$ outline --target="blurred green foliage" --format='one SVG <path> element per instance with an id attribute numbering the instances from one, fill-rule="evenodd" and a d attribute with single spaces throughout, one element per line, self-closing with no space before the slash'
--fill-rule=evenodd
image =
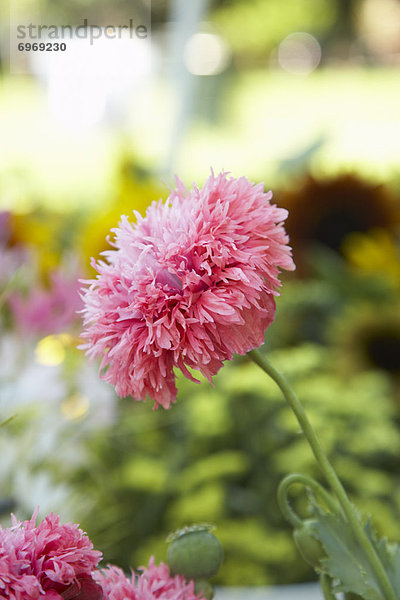
<path id="1" fill-rule="evenodd" d="M 101 412 L 100 391 L 88 376 L 86 358 L 69 347 L 58 368 L 68 388 L 52 398 L 56 381 L 44 379 L 39 394 L 23 411 L 23 416 L 2 430 L 1 445 L 10 462 L 9 473 L 2 475 L 3 500 L 17 500 L 18 517 L 28 517 L 35 488 L 57 492 L 62 501 L 104 554 L 104 559 L 126 568 L 146 563 L 152 553 L 158 561 L 166 557 L 165 539 L 170 532 L 193 522 L 214 522 L 226 557 L 215 583 L 230 585 L 257 585 L 306 581 L 314 575 L 295 549 L 291 531 L 277 507 L 276 492 L 279 482 L 288 472 L 301 471 L 319 478 L 316 464 L 294 418 L 273 382 L 256 366 L 241 357 L 223 367 L 211 387 L 207 381 L 197 386 L 180 376 L 178 403 L 168 411 L 152 411 L 150 404 L 111 398 L 112 413 L 96 423 L 96 411 Z M 277 318 L 267 332 L 265 349 L 275 366 L 287 375 L 304 404 L 306 411 L 347 490 L 363 512 L 371 512 L 379 533 L 399 540 L 400 477 L 399 394 L 400 365 L 363 361 L 365 342 L 375 335 L 385 346 L 385 335 L 400 335 L 398 323 L 399 289 L 397 275 L 400 263 L 397 233 L 390 222 L 386 227 L 387 244 L 367 230 L 352 240 L 351 257 L 315 242 L 315 236 L 304 236 L 302 247 L 296 246 L 303 269 L 287 277 L 277 302 Z M 32 248 L 45 276 L 51 266 L 40 255 L 54 246 L 48 242 L 55 231 L 59 234 L 54 249 L 54 264 L 63 264 L 64 251 L 78 247 L 85 260 L 103 248 L 105 232 L 115 225 L 119 214 L 137 206 L 142 209 L 159 191 L 150 178 L 143 177 L 124 159 L 113 201 L 101 215 L 73 213 L 65 220 L 35 213 L 14 217 L 9 240 L 5 239 L 5 249 L 12 254 L 19 246 Z M 77 378 L 87 383 L 82 396 L 90 398 L 88 414 L 73 402 L 79 389 Z M 304 490 L 293 488 L 293 501 L 300 514 L 308 514 Z M 301 209 L 306 223 L 316 217 L 311 202 Z M 33 372 L 19 399 L 21 407 L 36 378 Z M 8 335 L 13 336 L 11 320 L 3 323 Z M 16 475 L 25 477 L 16 496 Z M 32 364 L 37 340 L 32 340 Z M 17 359 L 17 382 L 22 363 Z M 377 260 L 355 260 L 367 255 Z M 291 210 L 300 212 L 298 200 Z M 63 427 L 59 414 L 63 414 L 67 424 Z"/>
<path id="2" fill-rule="evenodd" d="M 217 583 L 233 585 L 287 583 L 311 579 L 312 573 L 296 551 L 291 534 L 279 511 L 276 500 L 276 490 L 280 480 L 289 472 L 301 471 L 318 478 L 319 474 L 313 457 L 290 410 L 286 407 L 278 389 L 256 366 L 241 357 L 226 365 L 215 379 L 215 388 L 204 382 L 198 386 L 180 378 L 178 405 L 167 412 L 151 411 L 150 406 L 121 401 L 118 422 L 114 429 L 93 439 L 89 445 L 91 470 L 84 469 L 78 474 L 76 482 L 94 502 L 95 510 L 81 519 L 109 560 L 125 565 L 145 563 L 149 554 L 155 554 L 157 559 L 165 559 L 165 538 L 170 531 L 192 522 L 205 521 L 217 523 L 217 534 L 224 546 L 226 559 L 217 577 Z M 275 365 L 289 377 L 349 493 L 363 511 L 372 513 L 379 533 L 400 538 L 398 515 L 400 496 L 400 480 L 398 474 L 400 448 L 397 380 L 390 371 L 371 369 L 375 365 L 354 361 L 362 341 L 354 314 L 363 315 L 363 327 L 379 329 L 376 306 L 390 319 L 399 303 L 398 287 L 391 274 L 378 269 L 372 272 L 353 268 L 339 253 L 321 245 L 313 247 L 311 239 L 302 258 L 308 274 L 306 278 L 290 277 L 284 282 L 282 295 L 278 298 L 276 321 L 267 332 L 265 348 Z M 295 488 L 294 501 L 298 510 L 306 514 L 306 501 L 303 491 Z"/>
<path id="3" fill-rule="evenodd" d="M 221 369 L 213 387 L 204 381 L 198 386 L 180 378 L 178 404 L 167 412 L 127 399 L 118 402 L 116 422 L 89 427 L 87 415 L 61 423 L 62 394 L 49 406 L 42 397 L 58 382 L 45 380 L 32 406 L 24 406 L 21 392 L 21 414 L 1 431 L 2 475 L 2 500 L 16 502 L 21 518 L 30 516 L 31 502 L 38 488 L 54 502 L 60 497 L 108 560 L 126 568 L 147 563 L 150 554 L 165 560 L 167 534 L 178 527 L 198 521 L 214 522 L 227 556 L 216 582 L 228 585 L 287 583 L 309 580 L 314 575 L 299 555 L 275 500 L 278 482 L 290 471 L 303 471 L 318 478 L 315 461 L 279 391 L 256 366 L 241 358 Z M 398 100 L 398 81 L 391 68 L 381 69 L 345 67 L 320 69 L 304 80 L 266 67 L 281 41 L 293 31 L 309 31 L 321 43 L 324 60 L 332 58 L 326 46 L 352 20 L 351 9 L 363 2 L 340 0 L 220 0 L 211 3 L 210 21 L 233 50 L 233 66 L 227 72 L 221 94 L 209 93 L 209 103 L 220 106 L 219 123 L 194 122 L 178 169 L 184 180 L 203 179 L 211 164 L 275 184 L 281 180 L 285 187 L 297 169 L 311 165 L 313 173 L 326 173 L 355 166 L 372 178 L 398 177 Z M 275 365 L 288 375 L 346 488 L 361 511 L 371 512 L 379 533 L 400 540 L 400 500 L 399 371 L 390 373 L 363 359 L 367 334 L 394 324 L 399 305 L 399 241 L 393 232 L 393 250 L 371 237 L 355 240 L 353 254 L 360 269 L 351 269 L 344 259 L 326 248 L 308 246 L 308 277 L 287 280 L 278 303 L 276 323 L 267 331 L 266 346 Z M 118 223 L 119 214 L 141 209 L 164 193 L 126 158 L 115 173 L 114 162 L 121 156 L 121 136 L 117 128 L 105 126 L 92 136 L 65 135 L 49 117 L 42 88 L 30 79 L 2 78 L 0 98 L 4 144 L 1 152 L 0 204 L 26 211 L 37 205 L 57 206 L 64 212 L 51 216 L 43 210 L 16 217 L 13 245 L 29 244 L 44 277 L 66 252 L 78 247 L 79 256 L 84 262 L 104 248 L 107 231 Z M 169 91 L 160 84 L 153 103 L 147 95 L 140 108 L 128 101 L 123 123 L 133 123 L 135 111 L 141 117 L 132 134 L 125 131 L 127 148 L 136 147 L 146 165 L 160 166 L 170 145 L 162 115 L 170 119 Z M 47 2 L 58 19 L 81 20 L 83 7 L 89 20 L 125 14 L 131 5 L 127 0 L 113 4 L 95 0 Z M 70 349 L 62 366 L 63 376 L 75 393 L 75 378 L 86 359 Z M 152 0 L 153 22 L 167 22 L 171 1 Z M 293 500 L 299 513 L 306 514 L 304 491 L 294 488 Z M 253 63 L 259 68 L 236 73 L 234 69 Z M 314 214 L 311 205 L 306 220 L 312 221 Z M 374 248 L 367 254 L 365 242 Z M 373 261 L 377 247 L 382 253 Z M 291 182 L 301 188 L 301 180 Z"/>
<path id="4" fill-rule="evenodd" d="M 294 31 L 305 31 L 315 34 L 323 34 L 333 26 L 338 12 L 336 3 L 331 0 L 289 0 L 283 4 L 278 0 L 241 0 L 216 8 L 213 15 L 213 21 L 221 33 L 229 42 L 233 50 L 245 56 L 261 54 L 269 51 L 285 37 Z"/>
<path id="5" fill-rule="evenodd" d="M 230 585 L 284 583 L 310 579 L 311 572 L 295 550 L 289 529 L 281 516 L 276 500 L 276 489 L 281 478 L 289 472 L 299 470 L 318 477 L 315 462 L 290 410 L 286 407 L 276 386 L 252 363 L 239 359 L 235 363 L 226 365 L 215 379 L 215 388 L 203 381 L 200 387 L 181 379 L 178 405 L 168 411 L 151 411 L 150 406 L 121 401 L 118 423 L 115 428 L 90 440 L 90 467 L 78 471 L 75 482 L 83 494 L 93 500 L 93 511 L 81 519 L 82 525 L 90 532 L 95 544 L 104 551 L 105 559 L 125 566 L 143 564 L 151 553 L 159 560 L 165 558 L 167 533 L 189 523 L 203 521 L 216 523 L 218 536 L 224 546 L 226 559 L 215 581 Z M 277 367 L 286 373 L 301 397 L 311 420 L 350 494 L 363 509 L 374 511 L 375 523 L 380 531 L 400 538 L 400 526 L 396 517 L 400 495 L 400 480 L 396 472 L 399 466 L 400 440 L 395 423 L 396 409 L 391 398 L 390 384 L 383 374 L 370 371 L 354 375 L 351 380 L 333 371 L 334 351 L 313 342 L 292 348 L 272 351 L 271 358 Z M 305 499 L 300 489 L 294 499 L 300 512 L 305 510 Z"/>

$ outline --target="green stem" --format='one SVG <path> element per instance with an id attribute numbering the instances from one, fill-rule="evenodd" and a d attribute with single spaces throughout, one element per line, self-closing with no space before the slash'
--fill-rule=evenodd
<path id="1" fill-rule="evenodd" d="M 386 600 L 396 600 L 396 595 L 386 572 L 378 556 L 361 523 L 355 508 L 350 501 L 342 484 L 324 452 L 315 432 L 310 423 L 302 405 L 291 387 L 283 375 L 273 367 L 267 358 L 257 350 L 249 351 L 250 358 L 266 373 L 275 381 L 294 413 L 301 427 L 325 478 L 336 495 L 348 520 L 350 526 L 358 542 L 363 549 L 379 583 L 382 592 Z"/>
<path id="2" fill-rule="evenodd" d="M 281 483 L 278 488 L 278 492 L 277 497 L 279 506 L 283 515 L 288 522 L 292 525 L 294 529 L 299 529 L 303 524 L 303 519 L 301 519 L 293 509 L 288 499 L 288 489 L 291 483 L 287 483 L 285 478 Z"/>
<path id="3" fill-rule="evenodd" d="M 0 308 L 5 304 L 8 299 L 9 295 L 12 293 L 15 288 L 19 278 L 21 271 L 21 267 L 19 267 L 14 273 L 11 277 L 6 285 L 3 289 L 0 295 Z"/>
<path id="4" fill-rule="evenodd" d="M 302 527 L 303 521 L 295 512 L 291 506 L 288 497 L 288 491 L 290 486 L 294 484 L 301 484 L 310 489 L 323 500 L 326 505 L 334 513 L 341 509 L 341 508 L 330 494 L 316 481 L 310 477 L 302 474 L 294 473 L 285 477 L 281 482 L 278 489 L 278 502 L 282 512 L 286 519 L 292 524 L 294 528 Z"/>
<path id="5" fill-rule="evenodd" d="M 0 422 L 0 428 L 7 426 L 16 416 L 16 414 L 14 414 L 12 415 L 6 419 L 4 421 Z"/>
<path id="6" fill-rule="evenodd" d="M 325 574 L 320 575 L 320 583 L 323 594 L 325 600 L 336 600 L 336 597 L 332 591 L 332 582 L 330 578 Z"/>

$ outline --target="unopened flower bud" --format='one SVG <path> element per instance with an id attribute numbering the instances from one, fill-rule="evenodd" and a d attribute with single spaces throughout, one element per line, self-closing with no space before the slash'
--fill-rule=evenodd
<path id="1" fill-rule="evenodd" d="M 321 565 L 321 559 L 326 558 L 326 553 L 321 543 L 315 535 L 313 527 L 313 520 L 309 519 L 310 520 L 305 520 L 300 528 L 295 529 L 293 534 L 295 542 L 302 556 L 309 564 L 315 568 L 319 568 Z"/>
<path id="2" fill-rule="evenodd" d="M 201 598 L 203 598 L 207 600 L 212 600 L 214 596 L 214 589 L 212 585 L 205 579 L 200 579 L 196 581 L 195 582 L 194 590 L 195 594 L 200 594 Z"/>
<path id="3" fill-rule="evenodd" d="M 217 572 L 223 560 L 223 550 L 221 544 L 215 536 L 210 530 L 210 526 L 206 525 L 196 525 L 191 527 L 187 527 L 170 536 L 171 543 L 168 549 L 167 557 L 167 561 L 173 574 L 181 574 L 187 579 L 207 579 Z"/>

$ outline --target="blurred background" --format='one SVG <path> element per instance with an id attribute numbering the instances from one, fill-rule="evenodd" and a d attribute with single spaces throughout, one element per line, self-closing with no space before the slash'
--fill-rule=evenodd
<path id="1" fill-rule="evenodd" d="M 89 259 L 107 248 L 106 237 L 121 215 L 144 210 L 152 200 L 166 197 L 175 173 L 188 185 L 202 184 L 212 168 L 266 183 L 278 204 L 289 209 L 288 229 L 298 270 L 285 280 L 274 325 L 267 332 L 265 350 L 292 381 L 350 494 L 362 511 L 372 512 L 379 534 L 400 539 L 400 0 L 160 0 L 144 1 L 43 0 L 40 5 L 44 23 L 123 23 L 134 14 L 151 14 L 151 37 L 139 44 L 127 39 L 110 55 L 108 46 L 99 43 L 95 53 L 69 42 L 69 51 L 51 61 L 33 52 L 20 56 L 21 75 L 10 69 L 9 16 L 3 7 L 0 26 L 0 423 L 16 415 L 0 429 L 0 508 L 2 525 L 8 524 L 10 510 L 27 519 L 38 504 L 42 515 L 55 510 L 65 519 L 80 522 L 107 560 L 125 567 L 147 563 L 150 553 L 164 560 L 168 532 L 195 521 L 214 522 L 227 557 L 215 583 L 226 585 L 260 585 L 309 581 L 314 575 L 298 554 L 276 502 L 276 486 L 288 471 L 303 471 L 319 478 L 311 454 L 273 383 L 243 357 L 224 367 L 212 386 L 180 380 L 178 402 L 170 411 L 152 411 L 151 405 L 118 399 L 79 350 L 79 278 L 93 277 Z M 300 489 L 293 499 L 300 512 L 305 510 L 305 497 Z"/>

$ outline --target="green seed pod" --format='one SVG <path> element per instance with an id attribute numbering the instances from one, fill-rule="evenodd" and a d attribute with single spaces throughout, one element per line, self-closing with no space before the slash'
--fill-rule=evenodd
<path id="1" fill-rule="evenodd" d="M 214 589 L 212 585 L 206 580 L 205 579 L 201 579 L 196 581 L 195 580 L 195 585 L 194 589 L 195 595 L 200 594 L 201 598 L 203 598 L 207 600 L 212 600 L 214 596 Z"/>
<path id="2" fill-rule="evenodd" d="M 310 519 L 311 520 L 305 520 L 300 528 L 294 530 L 293 536 L 296 544 L 301 554 L 306 561 L 315 568 L 317 569 L 321 567 L 321 559 L 326 558 L 326 553 L 320 541 L 316 538 L 313 526 L 314 521 Z"/>
<path id="3" fill-rule="evenodd" d="M 181 574 L 187 579 L 207 579 L 217 572 L 223 560 L 223 550 L 221 545 L 217 538 L 211 533 L 210 526 L 204 525 L 200 525 L 185 528 L 170 536 L 169 540 L 172 540 L 167 553 L 167 562 L 173 574 Z"/>

